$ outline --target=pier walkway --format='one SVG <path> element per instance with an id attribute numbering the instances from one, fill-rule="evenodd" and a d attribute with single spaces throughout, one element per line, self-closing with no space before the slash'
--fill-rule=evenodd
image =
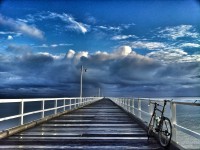
<path id="1" fill-rule="evenodd" d="M 108 99 L 103 99 L 74 111 L 39 125 L 35 127 L 19 133 L 4 139 L 0 141 L 0 148 L 5 149 L 68 149 L 66 150 L 75 149 L 100 149 L 109 149 L 107 150 L 113 149 L 117 150 L 128 149 L 163 149 L 156 140 L 152 139 L 148 142 L 146 132 L 134 119 L 121 109 L 114 103 Z"/>

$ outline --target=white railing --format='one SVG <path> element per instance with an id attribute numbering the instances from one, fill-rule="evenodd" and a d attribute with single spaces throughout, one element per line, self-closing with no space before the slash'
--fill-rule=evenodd
<path id="1" fill-rule="evenodd" d="M 192 130 L 182 126 L 177 123 L 177 105 L 200 106 L 200 100 L 186 101 L 188 102 L 184 101 L 168 100 L 170 101 L 167 105 L 165 116 L 169 118 L 171 121 L 173 129 L 172 130 L 172 140 L 174 144 L 180 148 L 192 148 L 190 147 L 200 149 L 200 133 L 196 132 Z M 153 112 L 153 107 L 155 106 L 150 103 L 152 101 L 156 102 L 161 103 L 164 101 L 160 99 L 139 98 L 119 98 L 111 97 L 110 99 L 118 105 L 122 107 L 123 109 L 137 117 L 141 121 L 142 121 L 147 127 L 150 120 L 150 118 Z M 196 124 L 196 126 L 199 127 L 199 131 L 200 129 L 200 124 Z M 200 114 L 200 107 L 198 107 L 199 112 Z M 179 133 L 181 132 L 185 134 L 184 135 Z M 199 120 L 200 118 L 196 118 L 196 120 Z M 185 138 L 184 140 L 182 136 L 186 137 Z M 185 139 L 186 140 L 188 141 L 186 143 Z M 146 108 L 145 106 L 146 103 Z"/>
<path id="2" fill-rule="evenodd" d="M 10 116 L 8 116 L 0 118 L 0 127 L 5 123 L 3 122 L 7 121 L 18 118 L 20 119 L 20 121 L 19 125 L 24 125 L 24 117 L 35 114 L 40 114 L 40 118 L 36 118 L 39 119 L 43 118 L 49 115 L 45 115 L 46 112 L 54 111 L 53 114 L 57 114 L 59 109 L 59 112 L 64 112 L 67 110 L 71 110 L 88 104 L 98 100 L 102 98 L 98 97 L 82 97 L 84 98 L 77 97 L 73 97 L 71 98 L 46 98 L 28 99 L 0 99 L 0 107 L 2 103 L 3 104 L 9 104 L 17 103 L 19 107 L 18 108 L 18 112 L 20 113 Z M 25 104 L 31 102 L 40 102 L 41 106 L 39 110 L 25 112 Z M 53 107 L 47 108 L 47 103 L 50 101 L 54 103 Z M 9 110 L 13 109 L 10 104 L 9 107 L 5 109 L 11 109 Z M 6 113 L 1 110 L 0 111 L 1 114 Z M 8 128 L 11 128 L 15 126 L 12 126 Z M 33 121 L 35 120 L 30 120 Z M 61 101 L 61 105 L 60 103 Z M 0 130 L 2 130 L 1 128 Z"/>

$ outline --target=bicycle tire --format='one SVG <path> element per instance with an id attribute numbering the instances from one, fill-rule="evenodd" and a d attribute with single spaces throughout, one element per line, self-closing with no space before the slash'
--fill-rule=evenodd
<path id="1" fill-rule="evenodd" d="M 159 137 L 159 141 L 161 145 L 161 146 L 166 147 L 168 147 L 170 143 L 172 135 L 172 126 L 170 120 L 168 118 L 164 117 L 164 118 L 160 125 L 160 130 L 158 134 L 160 135 L 158 135 Z"/>

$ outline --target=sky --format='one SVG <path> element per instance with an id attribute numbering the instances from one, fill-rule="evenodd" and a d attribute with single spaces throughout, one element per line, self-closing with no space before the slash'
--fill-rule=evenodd
<path id="1" fill-rule="evenodd" d="M 102 96 L 151 97 L 199 96 L 200 94 L 200 1 L 196 0 L 86 0 L 45 0 L 41 1 L 31 0 L 0 0 L 0 98 L 22 98 L 45 97 L 78 97 L 80 90 L 80 69 L 82 64 L 87 70 L 83 75 L 83 96 L 96 96 L 100 87 Z"/>

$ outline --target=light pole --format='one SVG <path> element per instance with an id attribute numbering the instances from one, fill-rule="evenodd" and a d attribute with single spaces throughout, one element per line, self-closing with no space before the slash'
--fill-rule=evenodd
<path id="1" fill-rule="evenodd" d="M 100 96 L 100 87 L 99 89 L 99 98 Z"/>
<path id="2" fill-rule="evenodd" d="M 84 65 L 81 65 L 81 70 L 80 83 L 80 98 L 82 98 L 82 82 L 83 72 L 86 72 L 88 70 L 82 66 Z"/>

